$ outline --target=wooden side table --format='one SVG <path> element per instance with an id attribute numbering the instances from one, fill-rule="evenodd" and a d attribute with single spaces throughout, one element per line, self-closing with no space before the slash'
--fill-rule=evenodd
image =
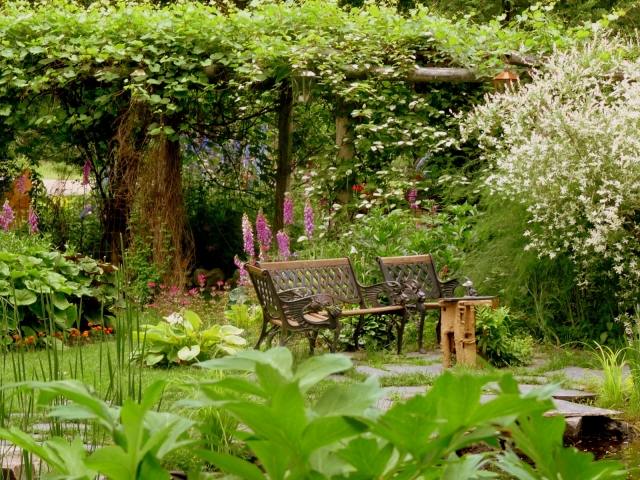
<path id="1" fill-rule="evenodd" d="M 451 354 L 455 347 L 456 360 L 458 364 L 476 366 L 475 308 L 477 306 L 485 305 L 493 307 L 497 306 L 497 297 L 489 296 L 468 296 L 466 297 L 444 298 L 439 300 L 441 311 L 441 347 L 443 354 L 443 366 L 447 368 L 451 367 Z"/>

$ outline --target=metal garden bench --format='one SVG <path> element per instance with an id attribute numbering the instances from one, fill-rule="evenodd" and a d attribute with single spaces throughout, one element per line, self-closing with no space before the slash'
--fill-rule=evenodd
<path id="1" fill-rule="evenodd" d="M 430 309 L 441 310 L 440 299 L 447 297 L 454 297 L 456 288 L 462 284 L 456 279 L 441 281 L 438 277 L 433 260 L 431 255 L 415 255 L 413 256 L 378 257 L 377 261 L 386 282 L 397 282 L 404 286 L 405 295 L 413 293 L 413 300 L 405 300 L 406 304 L 415 308 L 420 315 L 418 330 L 418 349 L 423 352 L 423 333 L 426 310 Z M 438 342 L 440 340 L 440 321 L 437 327 Z"/>
<path id="2" fill-rule="evenodd" d="M 407 316 L 407 310 L 403 302 L 402 286 L 396 282 L 385 282 L 369 286 L 362 286 L 357 280 L 349 258 L 340 258 L 304 261 L 262 262 L 258 266 L 248 265 L 247 269 L 263 310 L 263 324 L 256 348 L 266 339 L 270 345 L 276 334 L 280 333 L 280 345 L 285 344 L 291 333 L 302 332 L 308 337 L 312 354 L 320 330 L 329 330 L 333 332 L 331 347 L 332 352 L 336 349 L 341 327 L 340 319 L 347 317 L 360 317 L 354 337 L 357 345 L 357 336 L 365 315 L 390 315 L 394 317 L 397 330 L 397 347 L 399 354 L 402 347 L 402 338 Z M 386 305 L 382 302 L 383 296 L 390 300 L 390 304 Z"/>

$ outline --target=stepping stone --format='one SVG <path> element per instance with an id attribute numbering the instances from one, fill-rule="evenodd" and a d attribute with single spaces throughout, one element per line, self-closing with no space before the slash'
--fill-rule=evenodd
<path id="1" fill-rule="evenodd" d="M 371 367 L 367 365 L 359 365 L 355 367 L 355 371 L 368 377 L 382 377 L 390 375 L 389 371 L 379 369 L 374 367 Z"/>
<path id="2" fill-rule="evenodd" d="M 614 410 L 606 409 L 572 402 L 554 398 L 552 398 L 555 407 L 556 408 L 545 413 L 545 416 L 556 416 L 561 415 L 567 418 L 571 417 L 602 416 L 607 417 L 620 415 L 622 412 Z M 481 402 L 485 403 L 497 397 L 495 395 L 486 394 L 481 396 Z"/>
<path id="3" fill-rule="evenodd" d="M 581 390 L 569 389 L 565 389 L 559 388 L 552 395 L 554 399 L 563 400 L 571 402 L 583 402 L 587 400 L 595 399 L 596 395 L 595 393 L 587 392 Z M 519 387 L 521 393 L 525 394 L 541 387 L 541 385 L 536 385 L 520 384 Z"/>
<path id="4" fill-rule="evenodd" d="M 566 367 L 560 370 L 545 373 L 544 376 L 551 376 L 561 374 L 565 376 L 569 380 L 573 382 L 583 383 L 595 380 L 603 381 L 604 375 L 603 370 L 579 367 Z M 623 378 L 627 378 L 630 374 L 629 368 L 626 364 L 623 370 Z"/>
<path id="5" fill-rule="evenodd" d="M 387 375 L 423 374 L 422 375 L 436 376 L 440 374 L 444 371 L 442 364 L 422 365 L 400 364 L 387 364 L 382 367 L 390 373 Z"/>
<path id="6" fill-rule="evenodd" d="M 411 352 L 404 355 L 404 357 L 409 358 L 416 358 L 430 362 L 438 362 L 442 360 L 442 352 L 437 352 L 431 351 L 433 352 Z"/>
<path id="7" fill-rule="evenodd" d="M 544 376 L 533 376 L 521 375 L 517 375 L 513 378 L 520 384 L 535 384 L 539 386 L 544 385 L 549 383 L 549 379 Z"/>
<path id="8" fill-rule="evenodd" d="M 383 388 L 384 396 L 376 402 L 376 406 L 378 409 L 387 410 L 392 407 L 397 399 L 406 400 L 415 396 L 423 394 L 428 390 L 428 386 L 397 386 L 395 387 L 387 387 Z"/>
<path id="9" fill-rule="evenodd" d="M 384 398 L 391 397 L 389 396 L 399 397 L 403 399 L 408 399 L 413 397 L 417 395 L 425 394 L 427 391 L 427 386 L 397 386 L 395 387 L 387 387 L 383 388 L 384 394 Z"/>
<path id="10" fill-rule="evenodd" d="M 547 364 L 549 363 L 549 358 L 545 357 L 534 357 L 531 363 L 529 364 L 524 367 L 528 370 L 537 370 L 543 367 Z"/>
<path id="11" fill-rule="evenodd" d="M 584 417 L 599 416 L 608 417 L 621 415 L 623 412 L 607 409 L 581 404 L 554 398 L 553 401 L 556 409 L 548 412 L 544 415 L 551 416 L 556 416 L 561 415 L 566 418 L 577 417 Z"/>

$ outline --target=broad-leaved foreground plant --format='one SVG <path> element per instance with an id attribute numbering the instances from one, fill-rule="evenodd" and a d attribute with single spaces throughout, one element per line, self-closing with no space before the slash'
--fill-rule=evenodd
<path id="1" fill-rule="evenodd" d="M 640 81 L 640 48 L 636 42 L 601 38 L 598 42 L 551 56 L 542 71 L 534 72 L 533 82 L 488 98 L 486 104 L 477 107 L 468 124 L 468 130 L 476 133 L 490 167 L 487 183 L 493 193 L 525 205 L 528 211 L 530 228 L 522 233 L 528 240 L 527 248 L 552 259 L 563 254 L 571 258 L 582 283 L 615 282 L 622 312 L 632 311 L 640 295 L 640 188 Z"/>
<path id="2" fill-rule="evenodd" d="M 239 423 L 233 437 L 246 450 L 239 456 L 199 448 L 198 455 L 233 479 L 377 479 L 382 478 L 423 479 L 440 478 L 463 479 L 496 477 L 498 471 L 523 479 L 604 479 L 625 476 L 621 465 L 614 461 L 593 461 L 592 455 L 562 446 L 564 423 L 561 417 L 546 417 L 542 414 L 552 408 L 549 387 L 521 395 L 511 375 L 481 375 L 444 373 L 427 393 L 396 404 L 385 412 L 375 407 L 383 392 L 374 378 L 358 383 L 339 382 L 320 385 L 329 376 L 349 369 L 352 365 L 348 358 L 340 355 L 316 356 L 295 365 L 291 353 L 283 347 L 263 352 L 253 350 L 201 363 L 204 368 L 222 371 L 227 375 L 217 380 L 195 382 L 200 394 L 194 399 L 180 401 L 177 408 L 215 408 L 235 417 Z M 162 394 L 162 382 L 148 387 L 140 404 L 127 402 L 120 408 L 109 406 L 76 381 L 25 382 L 18 387 L 40 390 L 40 404 L 64 396 L 66 403 L 56 402 L 48 414 L 64 420 L 95 421 L 109 432 L 112 443 L 88 453 L 80 441 L 53 438 L 41 443 L 16 429 L 0 429 L 0 436 L 41 458 L 51 470 L 51 478 L 89 479 L 99 474 L 111 479 L 156 479 L 169 478 L 161 462 L 170 451 L 187 446 L 193 449 L 198 440 L 190 429 L 194 422 L 174 413 L 153 411 Z M 482 389 L 490 381 L 497 381 L 501 392 L 494 396 L 482 398 Z M 207 424 L 195 425 L 205 431 Z"/>

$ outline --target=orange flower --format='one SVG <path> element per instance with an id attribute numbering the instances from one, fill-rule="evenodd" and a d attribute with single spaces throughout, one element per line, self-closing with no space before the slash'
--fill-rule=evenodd
<path id="1" fill-rule="evenodd" d="M 82 332 L 82 336 L 84 337 L 88 337 L 89 336 L 89 332 L 90 331 L 86 330 Z"/>

